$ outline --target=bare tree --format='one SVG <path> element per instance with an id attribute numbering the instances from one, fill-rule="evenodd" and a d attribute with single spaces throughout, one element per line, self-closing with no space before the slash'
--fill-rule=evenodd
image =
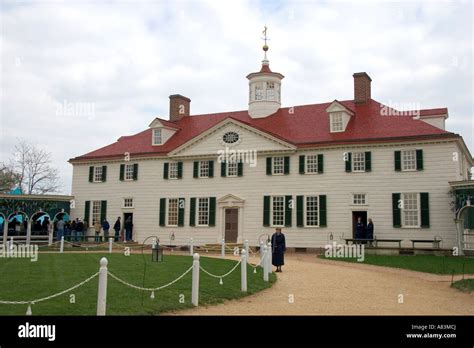
<path id="1" fill-rule="evenodd" d="M 57 192 L 60 188 L 59 176 L 57 169 L 51 166 L 51 153 L 37 147 L 35 145 L 24 140 L 20 140 L 15 147 L 14 155 L 9 164 L 9 170 L 15 174 L 17 185 L 21 187 L 24 194 L 43 194 Z"/>

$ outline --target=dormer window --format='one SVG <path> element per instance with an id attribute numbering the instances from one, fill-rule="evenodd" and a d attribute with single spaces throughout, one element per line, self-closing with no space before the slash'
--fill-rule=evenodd
<path id="1" fill-rule="evenodd" d="M 272 82 L 267 82 L 267 88 L 266 90 L 267 100 L 274 100 L 275 98 L 275 84 Z"/>
<path id="2" fill-rule="evenodd" d="M 261 83 L 259 83 L 255 85 L 255 99 L 258 100 L 263 100 L 263 87 Z"/>
<path id="3" fill-rule="evenodd" d="M 153 132 L 153 145 L 162 145 L 162 129 L 154 129 Z"/>
<path id="4" fill-rule="evenodd" d="M 331 132 L 340 132 L 344 131 L 343 118 L 342 112 L 335 112 L 330 115 L 330 124 Z"/>

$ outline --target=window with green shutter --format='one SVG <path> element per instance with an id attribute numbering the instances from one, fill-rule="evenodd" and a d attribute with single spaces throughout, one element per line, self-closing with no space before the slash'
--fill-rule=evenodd
<path id="1" fill-rule="evenodd" d="M 416 170 L 419 171 L 424 169 L 423 158 L 423 150 L 419 149 L 417 150 L 416 151 Z"/>
<path id="2" fill-rule="evenodd" d="M 365 170 L 366 172 L 370 172 L 371 170 L 371 152 L 365 152 Z"/>
<path id="3" fill-rule="evenodd" d="M 227 162 L 223 161 L 221 163 L 221 177 L 226 177 L 226 163 Z"/>
<path id="4" fill-rule="evenodd" d="M 164 164 L 163 177 L 164 179 L 168 179 L 169 177 L 169 163 L 167 162 L 165 163 Z"/>
<path id="5" fill-rule="evenodd" d="M 297 226 L 300 227 L 304 227 L 304 196 L 300 195 L 296 197 L 297 218 Z"/>
<path id="6" fill-rule="evenodd" d="M 196 222 L 196 198 L 191 198 L 190 201 L 190 226 L 194 226 L 196 225 L 195 220 Z"/>
<path id="7" fill-rule="evenodd" d="M 290 158 L 289 156 L 285 156 L 284 159 L 284 174 L 289 174 L 290 172 Z"/>
<path id="8" fill-rule="evenodd" d="M 317 157 L 318 166 L 318 170 L 317 170 L 319 174 L 323 173 L 324 171 L 324 158 L 323 154 L 318 154 Z"/>
<path id="9" fill-rule="evenodd" d="M 270 226 L 270 196 L 264 196 L 263 209 L 263 226 Z"/>
<path id="10" fill-rule="evenodd" d="M 305 174 L 305 155 L 300 155 L 299 158 L 299 174 Z"/>
<path id="11" fill-rule="evenodd" d="M 122 164 L 120 166 L 120 173 L 119 177 L 120 181 L 124 181 L 125 166 L 126 165 Z"/>
<path id="12" fill-rule="evenodd" d="M 285 227 L 291 227 L 292 225 L 292 214 L 293 208 L 292 210 L 293 205 L 292 196 L 290 195 L 286 195 L 285 198 Z"/>
<path id="13" fill-rule="evenodd" d="M 178 162 L 178 179 L 182 179 L 183 173 L 183 162 Z"/>
<path id="14" fill-rule="evenodd" d="M 90 166 L 89 169 L 89 182 L 93 182 L 94 176 L 94 166 Z"/>
<path id="15" fill-rule="evenodd" d="M 166 224 L 166 198 L 160 198 L 159 218 L 159 225 L 161 226 L 165 226 Z"/>
<path id="16" fill-rule="evenodd" d="M 393 227 L 398 228 L 402 227 L 401 226 L 401 210 L 399 206 L 399 203 L 401 195 L 400 193 L 393 193 L 392 196 L 392 202 L 393 222 Z"/>
<path id="17" fill-rule="evenodd" d="M 209 200 L 209 226 L 215 226 L 216 214 L 216 197 L 210 197 Z"/>
<path id="18" fill-rule="evenodd" d="M 243 176 L 243 162 L 240 160 L 238 163 L 238 169 L 237 167 L 238 173 L 237 175 L 240 177 Z"/>
<path id="19" fill-rule="evenodd" d="M 394 154 L 394 163 L 395 171 L 401 171 L 401 151 L 395 151 Z"/>
<path id="20" fill-rule="evenodd" d="M 104 200 L 102 201 L 101 202 L 101 211 L 100 215 L 101 223 L 106 219 L 107 215 L 107 202 L 108 201 Z"/>
<path id="21" fill-rule="evenodd" d="M 421 227 L 424 228 L 429 228 L 430 226 L 429 202 L 429 193 L 420 193 L 420 199 L 421 219 Z"/>
<path id="22" fill-rule="evenodd" d="M 268 175 L 272 175 L 272 159 L 271 157 L 267 157 L 266 160 L 266 174 Z"/>
<path id="23" fill-rule="evenodd" d="M 319 227 L 326 227 L 327 225 L 327 218 L 326 195 L 320 195 L 319 198 Z"/>
<path id="24" fill-rule="evenodd" d="M 138 164 L 134 164 L 133 167 L 133 179 L 135 182 L 138 178 Z"/>
<path id="25" fill-rule="evenodd" d="M 212 161 L 208 161 L 209 165 L 208 163 L 209 171 L 209 178 L 213 178 L 214 174 L 214 161 L 210 160 Z"/>
<path id="26" fill-rule="evenodd" d="M 199 176 L 199 161 L 194 161 L 193 164 L 193 178 L 198 178 Z"/>

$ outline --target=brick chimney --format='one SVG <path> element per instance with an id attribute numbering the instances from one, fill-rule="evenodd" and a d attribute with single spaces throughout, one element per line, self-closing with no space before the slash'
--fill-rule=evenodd
<path id="1" fill-rule="evenodd" d="M 354 103 L 364 103 L 371 99 L 371 79 L 366 72 L 353 73 L 354 83 Z"/>
<path id="2" fill-rule="evenodd" d="M 178 121 L 182 118 L 190 115 L 190 104 L 191 100 L 188 98 L 179 94 L 169 95 L 170 102 L 170 106 L 169 111 L 170 115 L 170 121 Z"/>

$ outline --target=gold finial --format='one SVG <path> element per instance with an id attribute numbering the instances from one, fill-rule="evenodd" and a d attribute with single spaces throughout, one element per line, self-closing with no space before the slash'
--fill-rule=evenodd
<path id="1" fill-rule="evenodd" d="M 267 29 L 268 29 L 266 25 L 264 25 L 264 29 L 262 33 L 265 36 L 261 39 L 264 40 L 264 44 L 262 48 L 265 53 L 265 60 L 266 58 L 266 52 L 267 52 L 269 48 L 266 41 L 270 39 L 267 36 Z"/>

